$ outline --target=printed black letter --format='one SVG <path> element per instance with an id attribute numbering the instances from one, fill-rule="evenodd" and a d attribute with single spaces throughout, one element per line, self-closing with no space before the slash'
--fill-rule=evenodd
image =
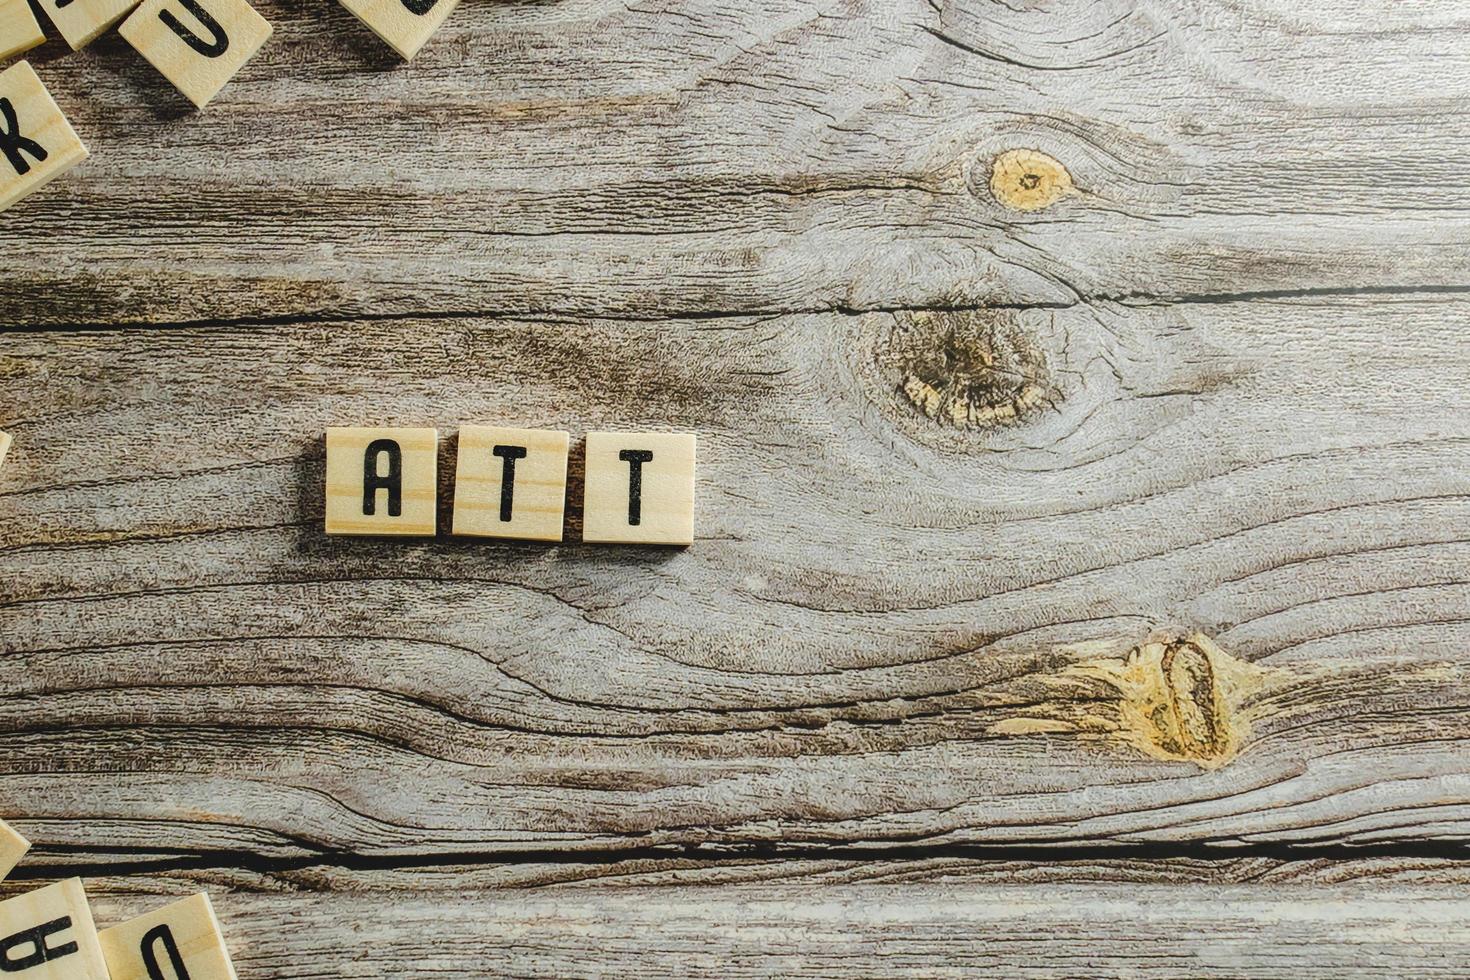
<path id="1" fill-rule="evenodd" d="M 420 16 L 426 13 L 434 7 L 438 0 L 402 0 L 403 5 L 409 12 Z"/>
<path id="2" fill-rule="evenodd" d="M 197 19 L 204 29 L 212 35 L 213 41 L 205 41 L 178 20 L 172 12 L 166 9 L 160 11 L 159 16 L 161 21 L 178 35 L 190 48 L 207 58 L 216 58 L 225 53 L 229 46 L 228 36 L 217 20 L 201 7 L 197 0 L 178 0 L 191 15 Z"/>
<path id="3" fill-rule="evenodd" d="M 68 915 L 14 934 L 0 941 L 0 972 L 19 972 L 79 951 L 75 941 L 53 947 L 47 946 L 47 940 L 50 935 L 69 929 L 73 923 Z M 31 943 L 32 950 L 23 957 L 13 957 L 12 952 L 16 947 Z"/>
<path id="4" fill-rule="evenodd" d="M 364 472 L 363 512 L 368 517 L 376 514 L 376 497 L 378 489 L 386 489 L 388 494 L 388 512 L 391 517 L 401 517 L 402 452 L 397 441 L 390 439 L 378 439 L 370 443 L 365 451 Z M 388 458 L 388 474 L 378 476 L 378 456 L 385 453 Z"/>
<path id="5" fill-rule="evenodd" d="M 641 474 L 642 464 L 653 460 L 653 452 L 648 450 L 622 450 L 619 454 L 619 459 L 630 463 L 629 484 L 628 522 L 630 526 L 638 526 L 641 522 Z"/>
<path id="6" fill-rule="evenodd" d="M 140 951 L 150 980 L 167 980 L 158 962 L 154 948 L 155 944 L 161 941 L 173 968 L 174 980 L 189 980 L 189 975 L 169 926 L 165 924 L 161 924 L 146 932 L 140 943 Z"/>
<path id="7" fill-rule="evenodd" d="M 0 117 L 3 117 L 4 130 L 0 132 L 0 148 L 18 176 L 27 174 L 31 168 L 30 163 L 21 155 L 22 151 L 28 153 L 38 162 L 46 160 L 49 154 L 41 145 L 19 133 L 19 122 L 14 108 L 9 98 L 0 98 Z"/>
<path id="8" fill-rule="evenodd" d="M 519 446 L 497 445 L 491 450 L 495 456 L 503 458 L 502 485 L 499 518 L 501 522 L 508 522 L 512 520 L 515 467 L 515 461 L 527 455 L 527 448 Z"/>

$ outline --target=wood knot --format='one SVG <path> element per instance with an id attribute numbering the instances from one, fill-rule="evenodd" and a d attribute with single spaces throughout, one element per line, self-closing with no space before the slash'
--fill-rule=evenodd
<path id="1" fill-rule="evenodd" d="M 987 428 L 1016 423 L 1045 408 L 1052 407 L 1060 396 L 1051 383 L 1046 353 L 1016 323 L 998 311 L 917 312 L 902 318 L 891 350 L 901 374 L 900 389 L 915 408 L 934 421 L 963 428 Z"/>
<path id="2" fill-rule="evenodd" d="M 1194 762 L 1203 768 L 1218 768 L 1236 756 L 1248 731 L 1247 714 L 1243 709 L 1247 698 L 1265 686 L 1265 671 L 1225 653 L 1201 633 L 1182 638 L 1149 641 L 1133 648 L 1122 658 L 1100 658 L 1075 664 L 1068 673 L 1104 682 L 1116 692 L 1118 713 L 1116 719 L 1090 719 L 1103 724 L 1112 734 L 1158 759 Z"/>
<path id="3" fill-rule="evenodd" d="M 993 158 L 991 169 L 990 188 L 995 199 L 1003 206 L 1016 211 L 1029 212 L 1047 208 L 1064 198 L 1077 193 L 1068 170 L 1055 158 L 1039 150 L 1020 148 L 1003 151 Z"/>

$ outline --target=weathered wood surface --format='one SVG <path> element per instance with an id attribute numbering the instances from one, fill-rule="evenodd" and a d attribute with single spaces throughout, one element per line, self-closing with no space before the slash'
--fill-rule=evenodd
<path id="1" fill-rule="evenodd" d="M 1373 842 L 1464 837 L 1468 799 L 1465 526 L 1470 495 L 1470 393 L 1461 327 L 1470 303 L 1445 299 L 1251 302 L 1198 308 L 717 319 L 663 323 L 463 321 L 25 335 L 11 339 L 4 365 L 16 436 L 0 510 L 6 795 L 23 833 L 54 844 L 307 855 L 420 855 L 697 844 L 886 846 L 901 843 Z M 321 532 L 322 428 L 343 421 L 419 424 L 510 420 L 536 426 L 690 428 L 702 433 L 698 544 L 685 552 L 578 544 L 575 477 L 568 544 L 330 539 Z M 933 344 L 957 357 L 1008 328 L 1046 352 L 1048 397 L 1017 426 L 990 431 L 937 424 L 910 404 L 902 382 Z M 1146 717 L 1148 674 L 1106 663 L 1158 631 L 1211 633 L 1224 652 L 1187 652 L 1166 678 L 1162 717 Z"/>
<path id="2" fill-rule="evenodd" d="M 404 67 L 336 2 L 260 3 L 277 34 L 204 115 L 197 115 L 114 35 L 73 56 L 54 42 L 34 58 L 95 157 L 61 186 L 0 217 L 0 320 L 26 323 L 156 321 L 274 316 L 456 312 L 686 313 L 923 307 L 985 302 L 1072 303 L 1080 296 L 1181 298 L 1256 291 L 1463 286 L 1470 282 L 1463 159 L 1470 136 L 1470 10 L 1392 2 L 1300 4 L 1286 0 L 1063 0 L 1042 4 L 941 0 L 786 0 L 626 3 L 621 0 L 464 4 L 412 64 Z M 1080 193 L 1033 215 L 1004 209 L 988 191 L 989 159 L 1016 146 L 1041 148 L 1065 165 Z"/>
<path id="3" fill-rule="evenodd" d="M 1 216 L 0 423 L 17 441 L 0 472 L 0 814 L 38 844 L 6 891 L 75 872 L 90 876 L 104 923 L 201 884 L 213 892 L 246 977 L 412 975 L 738 975 L 888 972 L 1060 976 L 1463 976 L 1470 816 L 1470 354 L 1468 12 L 1403 4 L 1018 2 L 466 3 L 411 66 L 400 66 L 335 2 L 260 4 L 277 36 L 202 117 L 112 37 L 72 57 L 52 43 L 32 60 L 95 154 L 74 176 Z M 328 539 L 321 533 L 322 429 L 330 423 L 697 429 L 701 436 L 698 542 L 687 551 L 581 545 L 576 460 L 565 545 Z M 991 161 L 1017 149 L 1054 158 L 1049 185 L 991 187 Z"/>
<path id="4" fill-rule="evenodd" d="M 756 888 L 559 888 L 535 891 L 394 894 L 391 905 L 372 895 L 241 893 L 215 900 L 222 925 L 240 938 L 232 951 L 241 976 L 341 977 L 424 976 L 600 977 L 611 976 L 828 977 L 863 972 L 882 976 L 1055 978 L 1076 977 L 1302 978 L 1336 980 L 1346 976 L 1461 978 L 1470 952 L 1469 902 L 1463 888 L 1140 885 L 1123 889 L 1076 885 L 1033 888 L 948 883 L 866 887 L 767 885 Z M 100 895 L 93 893 L 99 922 L 118 921 L 162 904 L 158 897 Z M 1319 941 L 1333 934 L 1351 939 L 1335 944 Z M 346 935 L 354 945 L 345 956 L 340 944 Z"/>

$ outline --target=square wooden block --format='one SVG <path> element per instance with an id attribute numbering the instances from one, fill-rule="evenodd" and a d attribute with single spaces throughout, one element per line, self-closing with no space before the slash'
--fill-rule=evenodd
<path id="1" fill-rule="evenodd" d="M 111 980 L 149 980 L 154 977 L 184 978 L 191 980 L 236 980 L 236 976 L 209 898 L 201 893 L 102 931 L 98 935 Z"/>
<path id="2" fill-rule="evenodd" d="M 0 821 L 0 879 L 4 878 L 14 867 L 29 849 L 31 843 L 2 821 Z M 5 440 L 0 438 L 0 459 L 4 456 Z M 5 435 L 0 433 L 1 438 Z"/>
<path id="3" fill-rule="evenodd" d="M 27 980 L 110 980 L 80 878 L 71 878 L 0 903 L 0 974 L 14 974 Z"/>
<path id="4" fill-rule="evenodd" d="M 12 443 L 12 436 L 0 430 L 0 464 L 2 466 Z"/>
<path id="5" fill-rule="evenodd" d="M 654 434 L 595 432 L 587 434 L 583 540 L 588 542 L 688 545 L 693 543 L 693 524 L 696 440 L 693 434 Z"/>
<path id="6" fill-rule="evenodd" d="M 87 158 L 87 151 L 29 64 L 23 60 L 0 73 L 0 212 Z"/>
<path id="7" fill-rule="evenodd" d="M 452 534 L 461 535 L 551 541 L 562 541 L 570 433 L 562 431 L 476 426 L 465 426 L 460 429 L 455 483 Z"/>
<path id="8" fill-rule="evenodd" d="M 432 428 L 406 428 L 334 427 L 326 429 L 326 481 L 325 526 L 326 534 L 433 536 L 437 529 L 437 430 Z"/>
<path id="9" fill-rule="evenodd" d="M 411 60 L 457 5 L 460 0 L 341 0 L 342 4 L 402 57 L 406 60 Z"/>
<path id="10" fill-rule="evenodd" d="M 0 61 L 39 46 L 46 38 L 27 0 L 0 0 Z"/>
<path id="11" fill-rule="evenodd" d="M 137 6 L 140 0 L 39 0 L 40 5 L 74 51 L 82 48 L 113 26 Z"/>
<path id="12" fill-rule="evenodd" d="M 262 46 L 272 33 L 271 25 L 243 0 L 147 0 L 120 26 L 119 33 L 151 64 L 198 108 L 202 109 Z"/>

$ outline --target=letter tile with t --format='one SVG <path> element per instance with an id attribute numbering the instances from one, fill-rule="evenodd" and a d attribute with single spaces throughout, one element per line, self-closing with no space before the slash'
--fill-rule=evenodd
<path id="1" fill-rule="evenodd" d="M 138 4 L 140 0 L 38 0 L 39 4 L 73 50 L 78 50 L 97 38 L 124 17 Z"/>
<path id="2" fill-rule="evenodd" d="M 0 61 L 34 48 L 44 42 L 45 36 L 27 0 L 0 0 Z"/>
<path id="3" fill-rule="evenodd" d="M 399 428 L 333 427 L 326 429 L 325 530 L 327 534 L 433 536 L 437 528 L 437 430 L 430 428 Z"/>
<path id="4" fill-rule="evenodd" d="M 25 893 L 0 903 L 0 973 L 15 973 L 27 980 L 110 980 L 80 878 L 71 878 L 46 887 Z"/>
<path id="5" fill-rule="evenodd" d="M 586 472 L 583 539 L 588 542 L 688 545 L 693 542 L 696 439 L 693 434 L 590 432 L 586 440 Z"/>
<path id="6" fill-rule="evenodd" d="M 342 4 L 404 59 L 411 60 L 457 5 L 460 0 L 341 0 Z"/>
<path id="7" fill-rule="evenodd" d="M 0 212 L 87 158 L 87 151 L 30 65 L 22 61 L 0 72 Z"/>
<path id="8" fill-rule="evenodd" d="M 160 980 L 178 978 L 193 980 L 236 980 L 236 976 L 209 898 L 201 893 L 99 932 L 98 936 L 111 980 Z"/>
<path id="9" fill-rule="evenodd" d="M 199 109 L 203 108 L 261 47 L 273 32 L 271 26 L 244 0 L 146 0 L 118 29 L 122 36 Z"/>
<path id="10" fill-rule="evenodd" d="M 562 541 L 567 474 L 569 434 L 564 431 L 472 426 L 460 428 L 454 494 L 452 534 L 461 535 L 551 541 Z"/>

